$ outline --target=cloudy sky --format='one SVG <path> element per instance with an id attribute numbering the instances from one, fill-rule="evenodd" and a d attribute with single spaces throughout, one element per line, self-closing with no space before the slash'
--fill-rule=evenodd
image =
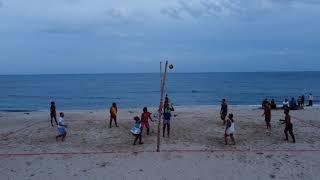
<path id="1" fill-rule="evenodd" d="M 159 67 L 159 61 L 167 58 L 171 62 L 175 64 L 176 72 L 252 71 L 320 70 L 320 0 L 22 0 L 0 0 L 0 74 L 84 73 L 151 72 L 157 72 Z"/>

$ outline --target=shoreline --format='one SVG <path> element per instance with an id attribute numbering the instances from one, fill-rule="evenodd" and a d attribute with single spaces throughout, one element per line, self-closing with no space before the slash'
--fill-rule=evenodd
<path id="1" fill-rule="evenodd" d="M 9 109 L 7 110 L 0 110 L 0 113 L 39 113 L 48 112 L 49 110 L 50 109 L 36 110 L 31 110 L 21 109 L 13 110 Z M 196 109 L 203 108 L 208 109 L 212 108 L 213 109 L 220 108 L 220 105 L 178 105 L 176 106 L 174 105 L 175 108 L 188 109 L 192 108 Z M 72 109 L 60 110 L 63 112 L 76 112 L 95 111 L 104 111 L 108 109 L 109 107 L 104 109 L 100 108 L 92 109 L 88 108 L 88 109 L 83 108 L 77 109 Z M 257 110 L 261 109 L 261 105 L 227 105 L 231 108 L 237 108 L 241 109 L 241 108 L 245 109 L 249 108 L 253 109 L 257 109 Z M 309 107 L 310 106 L 306 106 L 301 110 L 312 109 L 320 109 L 320 104 L 314 104 L 313 106 Z M 126 110 L 137 109 L 141 109 L 144 107 L 140 106 L 142 107 L 127 107 L 123 108 L 119 107 L 119 109 Z M 149 107 L 149 109 L 155 109 L 158 107 L 152 106 Z M 273 109 L 276 110 L 280 110 L 283 108 L 276 108 L 278 109 Z"/>

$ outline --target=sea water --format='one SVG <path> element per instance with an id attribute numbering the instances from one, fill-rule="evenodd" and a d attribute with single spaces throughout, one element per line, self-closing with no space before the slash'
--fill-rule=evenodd
<path id="1" fill-rule="evenodd" d="M 59 110 L 79 110 L 102 109 L 110 107 L 111 103 L 116 102 L 120 108 L 152 106 L 154 107 L 158 106 L 160 98 L 160 78 L 159 73 L 141 74 L 86 74 L 64 75 L 4 75 L 0 76 L 0 111 L 37 111 L 48 110 L 51 100 L 55 101 Z M 169 73 L 165 90 L 174 104 L 183 106 L 196 105 L 219 105 L 222 98 L 226 98 L 229 104 L 236 105 L 259 105 L 264 98 L 275 99 L 278 104 L 281 104 L 284 99 L 293 97 L 297 98 L 302 95 L 306 95 L 306 101 L 308 93 L 313 93 L 317 104 L 320 93 L 320 72 L 259 72 L 255 73 Z"/>

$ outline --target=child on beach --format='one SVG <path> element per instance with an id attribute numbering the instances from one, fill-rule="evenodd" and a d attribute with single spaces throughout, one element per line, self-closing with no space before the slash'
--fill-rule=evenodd
<path id="1" fill-rule="evenodd" d="M 52 100 L 50 108 L 50 112 L 51 124 L 53 128 L 53 118 L 55 121 L 56 125 L 58 125 L 56 114 L 56 108 L 54 100 L 53 102 Z"/>
<path id="2" fill-rule="evenodd" d="M 170 108 L 169 105 L 165 105 L 164 107 L 163 120 L 163 137 L 165 137 L 165 131 L 167 127 L 167 136 L 170 137 L 170 125 L 171 115 L 171 111 L 174 111 L 174 109 L 172 105 L 172 103 Z"/>
<path id="3" fill-rule="evenodd" d="M 58 123 L 58 129 L 59 135 L 56 136 L 56 141 L 58 141 L 58 138 L 62 137 L 62 141 L 64 141 L 65 138 L 67 133 L 66 132 L 65 128 L 67 127 L 64 122 L 64 113 L 62 112 L 61 111 Z"/>
<path id="4" fill-rule="evenodd" d="M 142 139 L 142 125 L 139 117 L 135 116 L 137 117 L 134 117 L 135 123 L 131 130 L 130 129 L 131 133 L 135 136 L 135 139 L 133 145 L 136 145 L 137 140 L 139 139 L 139 144 L 143 144 Z"/>
<path id="5" fill-rule="evenodd" d="M 221 110 L 220 109 L 221 120 L 223 121 L 223 125 L 227 124 L 226 123 L 226 118 L 228 111 L 228 106 L 226 102 L 226 99 L 222 99 Z"/>
<path id="6" fill-rule="evenodd" d="M 289 114 L 289 110 L 287 110 L 283 113 L 285 113 L 285 119 L 283 120 L 279 120 L 282 121 L 282 124 L 285 124 L 285 129 L 284 131 L 286 138 L 285 140 L 287 141 L 289 140 L 288 137 L 288 132 L 289 132 L 293 140 L 293 143 L 297 142 L 295 141 L 295 137 L 293 133 L 293 124 L 291 122 L 291 116 Z"/>
<path id="7" fill-rule="evenodd" d="M 149 111 L 148 113 L 147 107 L 144 107 L 143 110 L 143 112 L 141 116 L 141 120 L 142 128 L 146 128 L 147 130 L 147 134 L 148 136 L 150 131 L 149 118 L 152 122 L 153 121 L 151 117 L 151 113 Z"/>
<path id="8" fill-rule="evenodd" d="M 225 136 L 224 134 L 225 141 L 225 145 L 229 144 L 228 143 L 228 137 L 229 135 L 232 141 L 233 141 L 233 145 L 237 144 L 236 143 L 234 137 L 235 127 L 233 118 L 233 114 L 229 114 L 228 119 L 226 123 Z"/>
<path id="9" fill-rule="evenodd" d="M 266 103 L 264 107 L 264 112 L 262 116 L 265 116 L 265 120 L 267 128 L 267 132 L 269 132 L 270 134 L 271 130 L 271 107 L 270 103 Z"/>
<path id="10" fill-rule="evenodd" d="M 112 121 L 114 121 L 116 126 L 117 127 L 118 127 L 117 122 L 117 113 L 118 111 L 116 103 L 113 103 L 110 109 L 110 119 L 109 128 L 113 127 L 112 126 Z"/>

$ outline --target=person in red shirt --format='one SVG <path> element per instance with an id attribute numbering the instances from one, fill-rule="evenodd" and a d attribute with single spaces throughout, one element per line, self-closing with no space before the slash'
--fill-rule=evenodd
<path id="1" fill-rule="evenodd" d="M 142 129 L 145 128 L 147 129 L 147 134 L 148 136 L 150 131 L 149 118 L 152 122 L 153 121 L 151 117 L 151 113 L 149 111 L 148 113 L 147 107 L 144 107 L 143 110 L 143 112 L 141 116 L 141 121 Z"/>

